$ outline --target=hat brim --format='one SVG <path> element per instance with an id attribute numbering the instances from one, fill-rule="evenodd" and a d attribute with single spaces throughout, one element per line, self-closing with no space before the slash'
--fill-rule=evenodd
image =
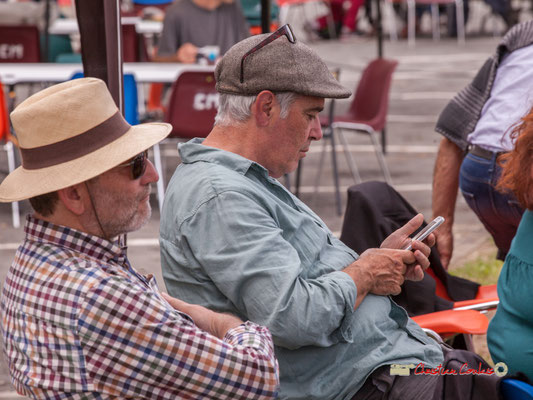
<path id="1" fill-rule="evenodd" d="M 118 139 L 99 149 L 82 157 L 56 165 L 36 170 L 28 170 L 21 166 L 8 175 L 0 185 L 0 202 L 10 202 L 23 200 L 58 190 L 83 182 L 99 175 L 128 160 L 162 140 L 170 134 L 172 126 L 166 123 L 148 123 L 133 126 L 123 135 Z"/>

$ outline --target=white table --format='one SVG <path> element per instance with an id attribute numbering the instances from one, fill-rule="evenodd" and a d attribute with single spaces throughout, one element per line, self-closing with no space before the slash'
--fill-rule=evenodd
<path id="1" fill-rule="evenodd" d="M 139 17 L 122 17 L 122 24 L 135 24 L 137 33 L 152 35 L 161 33 L 163 25 L 161 21 L 154 21 L 144 20 Z M 58 18 L 50 25 L 48 32 L 51 34 L 62 35 L 67 35 L 79 33 L 78 23 L 76 19 L 64 18 L 66 19 Z"/>
<path id="2" fill-rule="evenodd" d="M 83 70 L 82 64 L 33 63 L 0 63 L 0 81 L 5 85 L 14 85 L 20 83 L 61 82 L 69 80 L 73 74 Z M 187 64 L 177 63 L 165 63 L 148 62 L 144 63 L 123 63 L 123 74 L 132 73 L 138 83 L 150 83 L 154 82 L 173 83 L 183 71 L 214 71 L 214 65 L 208 65 Z"/>

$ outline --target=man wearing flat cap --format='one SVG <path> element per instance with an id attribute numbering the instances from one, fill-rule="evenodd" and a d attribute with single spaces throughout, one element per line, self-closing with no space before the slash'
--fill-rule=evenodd
<path id="1" fill-rule="evenodd" d="M 168 124 L 156 123 L 130 126 L 121 115 L 103 81 L 90 77 L 53 86 L 34 95 L 19 105 L 10 116 L 20 144 L 22 165 L 0 184 L 0 202 L 15 201 L 29 198 L 35 211 L 26 221 L 24 242 L 19 248 L 5 281 L 1 299 L 1 324 L 4 348 L 12 381 L 18 393 L 36 399 L 258 399 L 276 398 L 278 375 L 271 336 L 267 329 L 229 314 L 219 314 L 160 293 L 152 276 L 143 276 L 132 267 L 127 259 L 124 234 L 139 229 L 150 217 L 150 185 L 159 178 L 147 155 L 147 149 L 167 136 L 172 128 Z"/>
<path id="2" fill-rule="evenodd" d="M 311 142 L 323 138 L 318 116 L 324 105 L 324 98 L 347 98 L 351 92 L 338 83 L 315 52 L 295 39 L 287 25 L 273 34 L 252 37 L 233 46 L 220 61 L 215 72 L 220 102 L 214 128 L 204 141 L 196 139 L 180 146 L 181 165 L 177 168 L 169 184 L 161 217 L 160 238 L 163 273 L 169 293 L 182 296 L 184 300 L 234 314 L 268 326 L 273 335 L 280 368 L 280 399 L 428 399 L 439 393 L 438 380 L 431 376 L 396 377 L 390 374 L 391 365 L 421 365 L 434 369 L 445 360 L 439 343 L 428 337 L 388 295 L 397 294 L 404 279 L 421 279 L 428 262 L 429 246 L 420 242 L 412 242 L 414 251 L 398 250 L 410 242 L 408 236 L 422 224 L 423 216 L 418 215 L 384 241 L 380 249 L 370 249 L 359 255 L 341 243 L 312 211 L 274 179 L 295 169 L 308 150 Z M 495 393 L 494 385 L 485 385 Z M 434 244 L 433 235 L 427 243 Z"/>

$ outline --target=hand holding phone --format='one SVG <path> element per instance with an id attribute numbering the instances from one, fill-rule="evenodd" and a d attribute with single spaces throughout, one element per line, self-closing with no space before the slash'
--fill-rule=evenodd
<path id="1" fill-rule="evenodd" d="M 422 241 L 426 239 L 434 230 L 442 224 L 445 220 L 442 216 L 438 216 L 412 238 L 412 240 L 408 245 L 403 248 L 403 250 L 412 250 L 412 242 L 413 240 Z"/>

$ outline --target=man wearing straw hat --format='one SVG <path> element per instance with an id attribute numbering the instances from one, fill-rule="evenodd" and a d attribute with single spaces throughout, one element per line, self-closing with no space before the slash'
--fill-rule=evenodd
<path id="1" fill-rule="evenodd" d="M 3 342 L 13 383 L 18 393 L 37 399 L 81 398 L 86 399 L 134 398 L 141 399 L 210 398 L 217 399 L 257 399 L 276 397 L 278 377 L 271 336 L 267 329 L 227 314 L 219 314 L 160 293 L 152 276 L 141 276 L 127 261 L 124 234 L 139 229 L 150 217 L 150 185 L 159 178 L 147 155 L 147 149 L 167 136 L 171 129 L 169 124 L 155 123 L 131 126 L 123 119 L 103 81 L 91 77 L 63 83 L 41 91 L 20 104 L 10 116 L 20 144 L 22 165 L 0 184 L 0 202 L 16 201 L 29 198 L 35 211 L 26 221 L 24 242 L 19 248 L 6 279 L 1 300 Z"/>
<path id="2" fill-rule="evenodd" d="M 426 370 L 445 365 L 448 369 L 460 369 L 455 360 L 473 361 L 475 368 L 483 361 L 472 353 L 459 354 L 429 338 L 388 295 L 398 294 L 404 279 L 419 280 L 428 264 L 429 246 L 416 240 L 412 242 L 414 252 L 401 249 L 412 241 L 408 238 L 422 223 L 422 216 L 418 215 L 386 239 L 379 249 L 370 249 L 359 255 L 341 243 L 312 211 L 274 179 L 294 170 L 312 142 L 323 138 L 318 115 L 324 105 L 324 98 L 347 98 L 351 93 L 335 80 L 325 64 L 313 50 L 296 40 L 287 25 L 271 35 L 258 35 L 242 41 L 231 48 L 217 65 L 215 73 L 220 100 L 215 126 L 205 140 L 194 139 L 180 147 L 182 162 L 169 183 L 161 218 L 160 237 L 163 274 L 169 291 L 188 301 L 235 314 L 268 326 L 273 335 L 280 367 L 280 398 L 310 400 L 347 399 L 440 399 L 444 389 L 453 400 L 469 399 L 472 393 L 484 400 L 497 398 L 496 376 L 444 380 L 444 376 L 423 375 Z M 394 375 L 399 367 L 411 376 Z M 417 366 L 419 374 L 409 369 Z"/>

